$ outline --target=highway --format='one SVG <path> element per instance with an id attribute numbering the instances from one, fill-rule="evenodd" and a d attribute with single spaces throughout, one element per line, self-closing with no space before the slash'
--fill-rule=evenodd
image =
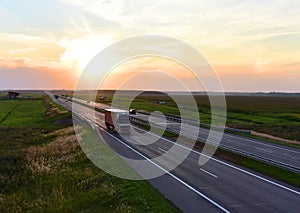
<path id="1" fill-rule="evenodd" d="M 267 142 L 262 141 L 244 137 L 228 133 L 225 132 L 222 137 L 220 147 L 255 159 L 269 163 L 295 172 L 300 173 L 300 152 L 299 148 L 289 147 L 279 144 L 274 144 Z M 180 123 L 172 122 L 167 122 L 167 129 L 175 133 L 179 133 L 180 132 L 187 137 L 193 137 L 196 128 L 191 125 L 183 125 L 181 130 Z M 209 133 L 209 129 L 200 128 L 200 132 L 198 138 L 199 141 L 203 141 L 205 142 L 207 138 Z M 207 141 L 209 143 L 214 144 L 214 141 Z M 162 124 L 157 124 L 158 127 Z"/>
<path id="2" fill-rule="evenodd" d="M 181 164 L 171 171 L 160 177 L 148 180 L 147 181 L 160 191 L 163 195 L 185 212 L 300 212 L 300 194 L 299 189 L 269 178 L 227 162 L 213 157 L 203 166 L 199 166 L 198 162 L 200 153 L 191 149 L 189 155 Z M 134 134 L 126 137 L 126 140 L 115 133 L 106 131 L 103 127 L 103 114 L 96 112 L 98 121 L 93 121 L 94 110 L 77 104 L 76 119 L 83 120 L 93 126 L 97 126 L 100 132 L 106 136 L 109 141 L 108 145 L 118 154 L 124 156 L 128 156 L 134 159 L 145 159 L 153 164 L 153 170 L 165 170 L 164 166 L 152 159 L 157 156 L 161 155 L 172 147 L 176 146 L 179 153 L 190 149 L 182 145 L 176 144 L 170 140 L 162 138 L 157 136 L 157 142 L 147 146 Z M 52 99 L 70 111 L 73 103 L 58 99 L 59 100 Z M 137 132 L 142 132 L 147 135 L 143 130 L 133 126 Z M 154 138 L 156 136 L 151 133 Z"/>
<path id="3" fill-rule="evenodd" d="M 300 174 L 300 152 L 299 148 L 290 147 L 279 144 L 276 144 L 255 139 L 245 137 L 225 132 L 222 137 L 222 139 L 219 146 L 224 149 L 226 149 L 251 158 L 271 164 Z M 197 128 L 191 124 L 181 125 L 181 123 L 175 120 L 166 120 L 157 118 L 156 126 L 162 128 L 165 126 L 170 131 L 178 134 L 181 130 L 181 134 L 187 137 L 195 138 L 195 132 L 197 132 Z M 198 140 L 208 143 L 214 144 L 214 141 L 206 141 L 207 137 L 209 133 L 209 129 L 203 128 L 199 128 Z M 150 116 L 138 113 L 137 115 L 131 115 L 132 118 L 148 122 Z M 91 102 L 87 105 L 93 106 L 96 108 L 101 109 L 110 108 L 110 106 L 99 103 Z M 86 105 L 88 104 L 84 100 L 76 99 L 77 102 Z"/>

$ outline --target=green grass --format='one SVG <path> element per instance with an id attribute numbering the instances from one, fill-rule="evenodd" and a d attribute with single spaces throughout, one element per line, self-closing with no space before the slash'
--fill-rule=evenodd
<path id="1" fill-rule="evenodd" d="M 121 179 L 108 174 L 96 167 L 86 156 L 83 152 L 75 136 L 73 127 L 59 126 L 53 124 L 53 121 L 70 116 L 69 113 L 58 113 L 49 117 L 45 116 L 45 111 L 52 110 L 44 106 L 45 102 L 42 100 L 24 101 L 24 99 L 11 113 L 5 121 L 6 126 L 0 125 L 0 212 L 181 212 L 145 181 L 133 181 Z M 39 122 L 45 122 L 45 125 L 38 125 Z M 5 107 L 8 111 L 12 105 Z M 2 110 L 4 102 L 1 103 Z"/>
<path id="2" fill-rule="evenodd" d="M 1 124 L 9 114 L 11 110 L 18 105 L 20 101 L 18 100 L 1 100 L 0 105 L 0 126 Z"/>
<path id="3" fill-rule="evenodd" d="M 44 116 L 46 109 L 43 100 L 20 100 L 18 105 L 5 120 L 6 121 L 3 121 L 1 125 L 4 126 L 22 127 L 30 125 L 31 126 L 40 126 L 42 121 L 44 120 Z"/>
<path id="4" fill-rule="evenodd" d="M 179 135 L 170 131 L 165 131 L 160 128 L 153 126 L 151 127 L 150 125 L 146 124 L 138 123 L 134 123 L 134 125 L 138 126 L 157 135 L 160 135 L 167 138 L 177 138 L 178 136 Z"/>
<path id="5" fill-rule="evenodd" d="M 238 164 L 245 167 L 261 173 L 282 181 L 295 186 L 298 187 L 300 187 L 300 174 L 296 174 L 296 173 L 279 168 L 271 165 L 259 162 L 259 164 L 257 161 L 247 158 L 242 158 Z"/>
<path id="6" fill-rule="evenodd" d="M 44 102 L 44 99 L 40 99 L 36 100 L 12 100 L 14 101 L 6 100 L 0 100 L 0 103 L 2 108 L 1 112 L 4 114 L 10 113 L 0 124 L 0 126 L 9 127 L 48 127 L 52 126 L 54 121 L 60 118 L 70 117 L 70 113 L 67 112 L 50 117 L 46 117 L 45 114 L 47 109 Z M 9 110 L 13 106 L 16 106 L 10 111 Z"/>
<path id="7" fill-rule="evenodd" d="M 222 148 L 218 148 L 215 154 L 215 156 L 231 162 L 244 167 L 268 176 L 279 180 L 291 185 L 298 187 L 300 187 L 300 174 L 290 171 L 268 164 L 243 156 L 234 153 L 223 149 Z M 203 144 L 198 143 L 198 149 L 203 147 Z"/>

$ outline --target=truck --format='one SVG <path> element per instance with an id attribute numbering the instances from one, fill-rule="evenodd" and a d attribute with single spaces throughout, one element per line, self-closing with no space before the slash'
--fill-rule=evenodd
<path id="1" fill-rule="evenodd" d="M 129 134 L 130 132 L 130 124 L 129 115 L 128 111 L 119 109 L 105 109 L 105 124 L 108 130 L 116 131 L 118 133 L 122 133 Z"/>

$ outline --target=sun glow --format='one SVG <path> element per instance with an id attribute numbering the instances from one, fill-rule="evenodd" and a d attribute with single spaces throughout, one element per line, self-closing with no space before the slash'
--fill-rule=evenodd
<path id="1" fill-rule="evenodd" d="M 88 35 L 88 36 L 77 38 L 68 38 L 66 37 L 62 39 L 57 43 L 66 49 L 64 53 L 60 58 L 61 61 L 73 67 L 78 73 L 82 72 L 91 59 L 103 49 L 107 46 L 112 43 L 112 36 L 106 35 L 100 35 L 102 36 L 96 35 Z"/>

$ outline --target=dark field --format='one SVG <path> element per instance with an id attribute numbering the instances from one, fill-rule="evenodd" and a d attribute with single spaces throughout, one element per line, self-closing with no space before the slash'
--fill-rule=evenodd
<path id="1" fill-rule="evenodd" d="M 246 129 L 264 133 L 283 138 L 300 141 L 300 97 L 274 97 L 270 96 L 265 97 L 259 96 L 227 96 L 226 98 L 228 114 L 227 117 L 227 125 L 231 127 L 242 129 Z M 197 102 L 201 106 L 208 107 L 208 102 L 207 97 L 196 96 Z"/>

